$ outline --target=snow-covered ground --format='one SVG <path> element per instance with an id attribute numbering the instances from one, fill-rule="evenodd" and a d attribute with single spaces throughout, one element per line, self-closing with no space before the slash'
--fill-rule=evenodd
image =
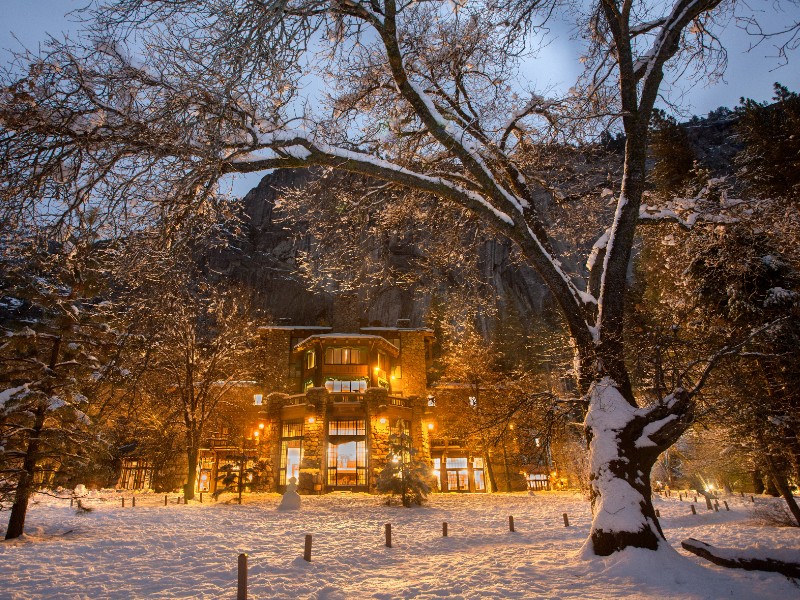
<path id="1" fill-rule="evenodd" d="M 121 508 L 121 492 L 90 493 L 83 503 L 94 511 L 78 515 L 68 501 L 38 495 L 29 512 L 25 537 L 0 544 L 0 598 L 96 599 L 115 598 L 234 598 L 236 594 L 236 565 L 239 552 L 249 553 L 249 590 L 251 598 L 576 598 L 585 599 L 640 598 L 697 599 L 701 598 L 786 599 L 800 597 L 800 586 L 781 575 L 719 568 L 682 550 L 661 552 L 631 551 L 586 561 L 577 558 L 590 526 L 590 504 L 578 494 L 562 492 L 480 495 L 434 495 L 426 508 L 385 507 L 378 496 L 339 494 L 303 498 L 301 511 L 276 511 L 281 496 L 270 494 L 247 497 L 243 505 L 210 502 L 176 505 L 172 494 L 169 506 L 163 506 L 163 495 L 139 495 L 134 509 L 126 492 L 126 507 Z M 753 521 L 747 499 L 727 498 L 732 511 L 707 512 L 701 498 L 694 516 L 688 504 L 673 497 L 655 499 L 667 537 L 675 549 L 688 536 L 722 547 L 792 549 L 794 560 L 800 559 L 800 529 L 766 527 Z M 313 534 L 312 562 L 302 560 L 305 534 Z M 384 523 L 392 523 L 393 548 L 384 546 Z M 516 533 L 508 531 L 508 515 L 514 515 Z M 442 521 L 449 523 L 449 537 L 442 538 Z M 565 529 L 561 515 L 567 511 L 571 526 Z M 8 513 L 0 513 L 4 528 Z"/>

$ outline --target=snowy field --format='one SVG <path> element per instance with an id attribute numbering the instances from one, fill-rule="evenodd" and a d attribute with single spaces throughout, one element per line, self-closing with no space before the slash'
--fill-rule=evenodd
<path id="1" fill-rule="evenodd" d="M 247 497 L 244 505 L 205 502 L 179 506 L 171 494 L 169 507 L 163 505 L 163 495 L 137 495 L 137 507 L 131 508 L 131 494 L 126 492 L 126 507 L 121 508 L 122 493 L 91 494 L 83 503 L 93 511 L 79 515 L 66 501 L 38 495 L 28 514 L 27 534 L 18 540 L 0 543 L 0 599 L 235 598 L 237 554 L 248 552 L 250 598 L 538 598 L 781 599 L 800 598 L 800 586 L 782 575 L 720 568 L 682 551 L 633 551 L 588 561 L 577 558 L 590 524 L 589 503 L 574 493 L 544 492 L 536 494 L 435 495 L 427 507 L 408 509 L 383 506 L 379 497 L 357 494 L 304 497 L 300 512 L 277 512 L 280 495 L 270 494 Z M 655 500 L 668 539 L 675 548 L 688 536 L 722 547 L 793 550 L 783 558 L 800 557 L 800 529 L 765 527 L 753 522 L 747 499 L 727 498 L 732 511 L 708 512 L 701 502 L 692 516 L 688 502 L 659 497 Z M 313 534 L 312 562 L 302 560 L 305 534 Z M 393 548 L 384 546 L 384 523 L 393 523 Z M 516 533 L 508 532 L 508 515 L 514 515 Z M 442 538 L 442 521 L 448 521 L 450 537 Z M 567 511 L 571 526 L 565 529 L 561 515 Z M 4 528 L 8 513 L 0 513 Z"/>

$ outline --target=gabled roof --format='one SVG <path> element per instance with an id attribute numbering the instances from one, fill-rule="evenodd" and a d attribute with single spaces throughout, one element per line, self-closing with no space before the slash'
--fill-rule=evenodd
<path id="1" fill-rule="evenodd" d="M 384 338 L 380 336 L 375 335 L 352 333 L 327 333 L 321 334 L 311 335 L 295 345 L 292 352 L 301 352 L 312 348 L 316 343 L 320 343 L 324 346 L 341 345 L 366 345 L 372 347 L 376 346 L 391 356 L 395 358 L 399 356 L 400 350 Z"/>

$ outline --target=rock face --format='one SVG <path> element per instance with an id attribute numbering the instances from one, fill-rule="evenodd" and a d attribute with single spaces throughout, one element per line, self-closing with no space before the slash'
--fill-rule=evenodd
<path id="1" fill-rule="evenodd" d="M 284 319 L 295 324 L 330 325 L 340 329 L 361 325 L 395 325 L 399 319 L 409 319 L 411 327 L 425 326 L 431 298 L 429 293 L 419 293 L 400 286 L 389 285 L 367 298 L 353 294 L 336 297 L 330 294 L 310 290 L 300 275 L 296 259 L 298 253 L 308 248 L 300 225 L 283 221 L 275 205 L 282 189 L 303 187 L 314 175 L 305 170 L 279 170 L 265 176 L 242 200 L 242 232 L 228 247 L 206 258 L 208 268 L 253 290 L 257 306 L 266 311 L 277 321 Z M 482 279 L 494 287 L 501 308 L 512 305 L 522 314 L 539 313 L 548 294 L 534 270 L 511 263 L 509 242 L 492 239 L 479 248 Z M 388 261 L 396 272 L 411 268 L 408 258 L 409 248 L 395 240 L 388 240 Z"/>

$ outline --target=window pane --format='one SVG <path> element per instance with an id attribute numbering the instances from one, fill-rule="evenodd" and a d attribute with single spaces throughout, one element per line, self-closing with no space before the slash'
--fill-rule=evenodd
<path id="1" fill-rule="evenodd" d="M 459 458 L 452 458 L 448 457 L 446 460 L 446 468 L 463 469 L 467 468 L 467 457 Z"/>

